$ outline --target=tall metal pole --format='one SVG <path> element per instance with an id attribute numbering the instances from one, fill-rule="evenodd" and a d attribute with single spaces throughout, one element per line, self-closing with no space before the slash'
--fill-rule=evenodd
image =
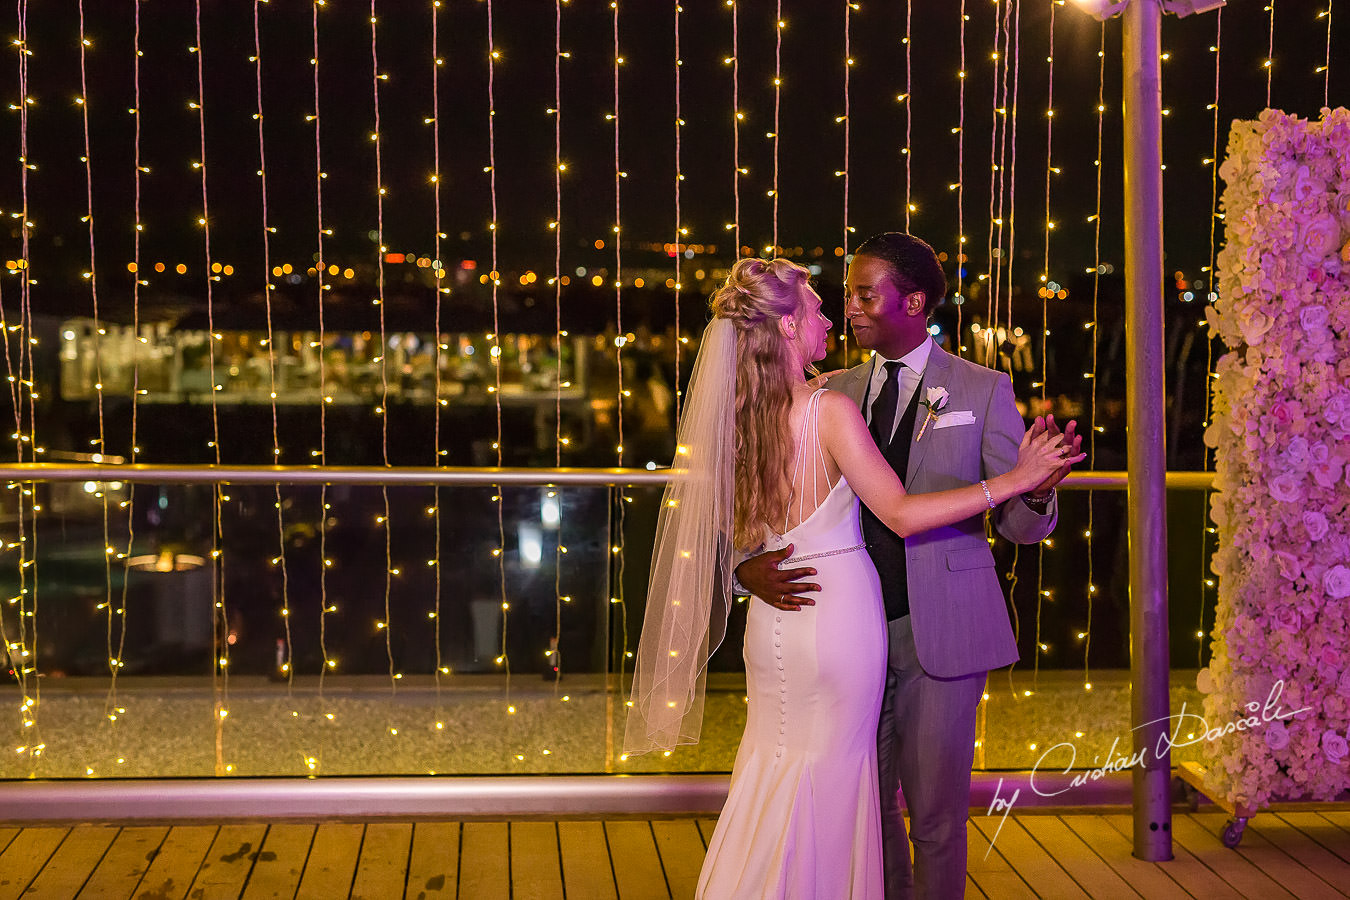
<path id="1" fill-rule="evenodd" d="M 1170 747 L 1161 736 L 1169 730 L 1169 642 L 1167 590 L 1164 383 L 1160 45 L 1161 0 L 1133 0 L 1123 13 L 1123 82 L 1127 386 L 1128 520 L 1130 587 L 1132 718 L 1135 752 L 1142 752 L 1142 764 L 1133 770 L 1134 856 L 1148 861 L 1172 860 L 1170 789 Z"/>

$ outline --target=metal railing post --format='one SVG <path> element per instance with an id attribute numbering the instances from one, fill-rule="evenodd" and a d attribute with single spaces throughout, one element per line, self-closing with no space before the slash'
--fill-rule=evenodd
<path id="1" fill-rule="evenodd" d="M 1163 298 L 1161 126 L 1161 0 L 1132 0 L 1123 16 L 1123 95 L 1126 317 L 1127 367 L 1126 373 L 1128 486 L 1127 493 L 1130 580 L 1131 706 L 1135 753 L 1141 753 L 1142 764 L 1133 768 L 1133 818 L 1134 856 L 1147 861 L 1172 860 L 1170 789 L 1170 747 L 1162 737 L 1169 729 L 1169 630 L 1168 626 Z"/>

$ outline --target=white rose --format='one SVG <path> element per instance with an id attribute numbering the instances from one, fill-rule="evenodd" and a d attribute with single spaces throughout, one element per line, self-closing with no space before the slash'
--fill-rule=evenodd
<path id="1" fill-rule="evenodd" d="M 1207 667 L 1198 671 L 1196 682 L 1197 690 L 1204 694 L 1208 694 L 1214 691 L 1216 686 L 1210 669 Z"/>
<path id="2" fill-rule="evenodd" d="M 948 401 L 949 395 L 948 391 L 943 387 L 931 387 L 926 390 L 926 399 L 929 409 L 935 412 L 939 411 L 944 408 Z"/>
<path id="3" fill-rule="evenodd" d="M 1328 312 L 1325 306 L 1319 305 L 1303 307 L 1299 314 L 1300 324 L 1304 331 L 1308 332 L 1315 331 L 1321 331 L 1327 327 L 1329 320 Z"/>
<path id="4" fill-rule="evenodd" d="M 1338 252 L 1341 245 L 1340 234 L 1340 224 L 1334 216 L 1324 214 L 1312 218 L 1302 227 L 1299 239 L 1299 249 L 1301 260 L 1306 265 L 1320 264 L 1326 256 L 1334 252 Z"/>

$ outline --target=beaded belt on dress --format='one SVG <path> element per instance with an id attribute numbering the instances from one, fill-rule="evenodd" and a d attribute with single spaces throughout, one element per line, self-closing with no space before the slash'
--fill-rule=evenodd
<path id="1" fill-rule="evenodd" d="M 783 562 L 791 562 L 795 563 L 813 559 L 828 557 L 857 551 L 866 548 L 866 543 L 861 543 L 853 546 L 799 556 L 793 556 Z"/>

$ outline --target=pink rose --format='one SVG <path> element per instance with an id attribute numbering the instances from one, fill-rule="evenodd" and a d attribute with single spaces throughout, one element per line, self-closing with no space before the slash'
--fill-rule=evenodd
<path id="1" fill-rule="evenodd" d="M 1323 407 L 1323 417 L 1328 423 L 1335 424 L 1345 421 L 1350 422 L 1350 392 L 1341 390 L 1331 396 Z"/>
<path id="2" fill-rule="evenodd" d="M 1329 568 L 1323 575 L 1322 586 L 1325 593 L 1335 599 L 1342 599 L 1350 595 L 1350 569 L 1343 565 L 1339 564 Z"/>
<path id="3" fill-rule="evenodd" d="M 1297 633 L 1301 630 L 1302 624 L 1301 617 L 1296 609 L 1291 606 L 1286 605 L 1277 610 L 1274 617 L 1276 624 L 1282 629 L 1291 633 Z"/>
<path id="4" fill-rule="evenodd" d="M 1336 688 L 1336 692 L 1343 697 L 1350 699 L 1350 668 L 1341 672 Z"/>
<path id="5" fill-rule="evenodd" d="M 1306 468 L 1310 454 L 1309 440 L 1301 436 L 1296 436 L 1290 440 L 1284 455 L 1286 460 L 1291 466 L 1300 470 Z"/>
<path id="6" fill-rule="evenodd" d="M 1340 224 L 1334 216 L 1327 214 L 1315 216 L 1306 222 L 1302 227 L 1298 242 L 1300 247 L 1300 259 L 1306 265 L 1319 265 L 1327 255 L 1339 251 L 1341 244 Z"/>
<path id="7" fill-rule="evenodd" d="M 1264 736 L 1266 745 L 1272 750 L 1281 750 L 1289 745 L 1289 731 L 1282 721 L 1277 719 L 1271 721 L 1266 727 Z"/>
<path id="8" fill-rule="evenodd" d="M 1321 741 L 1323 752 L 1327 759 L 1334 763 L 1340 762 L 1350 751 L 1350 747 L 1344 737 L 1329 728 L 1323 733 Z"/>
<path id="9" fill-rule="evenodd" d="M 1275 500 L 1283 502 L 1293 502 L 1303 499 L 1304 493 L 1300 477 L 1296 474 L 1286 472 L 1272 479 L 1269 488 L 1269 493 Z"/>
<path id="10" fill-rule="evenodd" d="M 1316 195 L 1324 193 L 1327 185 L 1323 179 L 1312 174 L 1308 166 L 1302 166 L 1296 171 L 1293 193 L 1294 199 L 1301 203 Z"/>
<path id="11" fill-rule="evenodd" d="M 1214 692 L 1216 686 L 1211 672 L 1209 668 L 1202 668 L 1197 674 L 1197 681 L 1196 679 L 1197 690 L 1205 694 L 1209 694 Z"/>
<path id="12" fill-rule="evenodd" d="M 1326 328 L 1329 321 L 1329 317 L 1326 307 L 1321 305 L 1303 307 L 1300 311 L 1299 316 L 1300 324 L 1305 332 L 1320 331 Z"/>
<path id="13" fill-rule="evenodd" d="M 1321 540 L 1326 534 L 1329 528 L 1326 516 L 1318 511 L 1311 510 L 1303 512 L 1302 521 L 1311 541 Z"/>
<path id="14" fill-rule="evenodd" d="M 1325 461 L 1316 463 L 1311 469 L 1311 473 L 1314 480 L 1320 487 L 1331 488 L 1340 478 L 1343 464 L 1339 457 L 1334 457 Z"/>
<path id="15" fill-rule="evenodd" d="M 1333 646 L 1327 645 L 1323 647 L 1318 657 L 1320 664 L 1329 668 L 1333 671 L 1340 671 L 1343 661 L 1343 654 Z"/>
<path id="16" fill-rule="evenodd" d="M 1282 577 L 1290 581 L 1297 580 L 1302 573 L 1302 561 L 1293 554 L 1286 551 L 1273 551 L 1277 567 Z M 1292 607 L 1283 607 L 1287 611 L 1292 611 Z"/>

